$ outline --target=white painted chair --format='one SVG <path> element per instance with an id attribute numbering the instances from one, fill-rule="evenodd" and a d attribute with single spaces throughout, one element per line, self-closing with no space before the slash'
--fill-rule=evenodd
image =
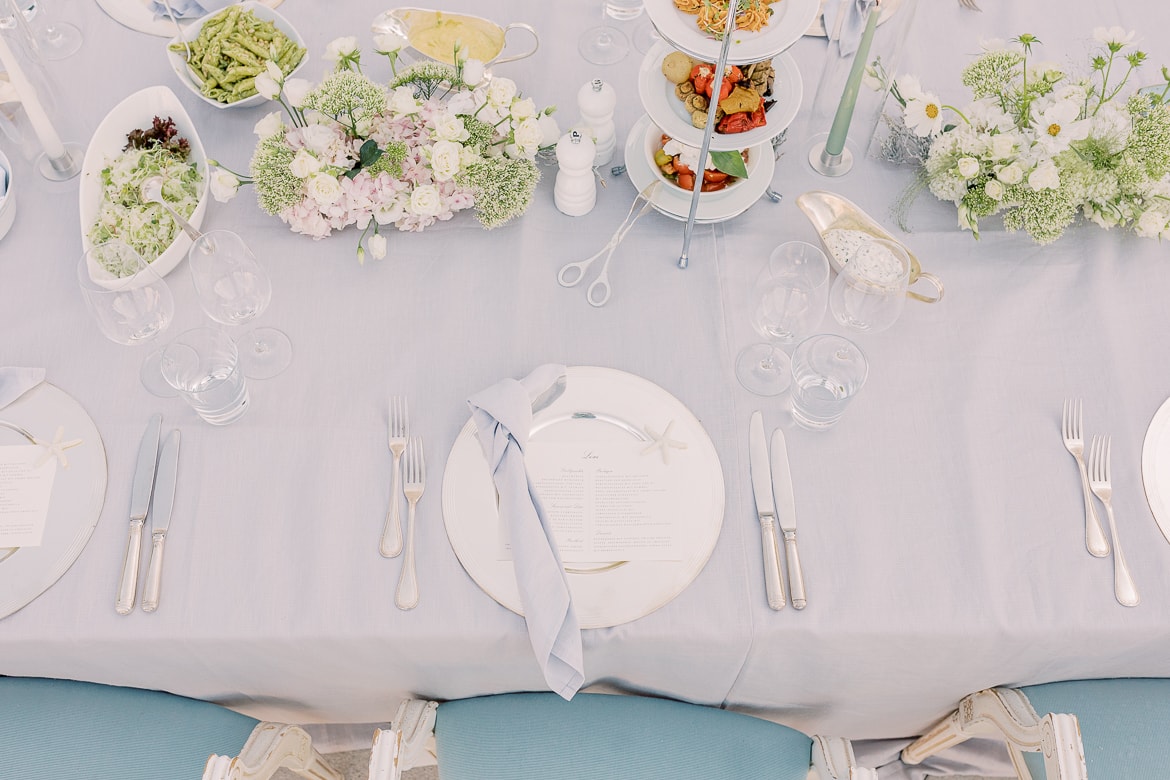
<path id="1" fill-rule="evenodd" d="M 311 744 L 309 735 L 296 726 L 258 721 L 214 704 L 159 692 L 64 680 L 0 676 L 0 777 L 28 780 L 192 780 L 266 780 L 281 766 L 311 780 L 343 780 L 342 776 L 326 764 Z"/>
<path id="2" fill-rule="evenodd" d="M 748 780 L 878 780 L 875 771 L 857 766 L 849 741 L 809 736 L 778 724 L 724 710 L 662 699 L 600 694 L 578 694 L 569 703 L 552 693 L 517 693 L 439 703 L 415 700 L 403 702 L 390 728 L 375 733 L 368 780 L 398 780 L 405 769 L 437 763 L 443 780 L 587 780 L 708 780 L 714 776 Z"/>
<path id="3" fill-rule="evenodd" d="M 1036 707 L 1043 696 L 1031 701 L 1029 696 L 1047 685 L 1021 689 L 1005 688 L 988 689 L 967 696 L 961 700 L 957 709 L 904 749 L 901 755 L 903 763 L 914 765 L 946 749 L 974 737 L 990 737 L 1004 740 L 1019 780 L 1085 780 L 1088 776 L 1078 719 L 1072 713 L 1047 711 L 1047 705 L 1041 706 L 1044 716 L 1038 715 Z M 1127 777 L 1144 777 L 1139 773 Z M 1054 709 L 1066 709 L 1058 705 Z"/>

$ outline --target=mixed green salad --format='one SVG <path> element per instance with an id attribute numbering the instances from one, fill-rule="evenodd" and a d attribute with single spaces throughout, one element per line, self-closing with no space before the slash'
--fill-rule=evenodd
<path id="1" fill-rule="evenodd" d="M 190 218 L 198 203 L 203 178 L 196 163 L 191 161 L 189 141 L 180 137 L 172 119 L 155 117 L 150 128 L 134 130 L 127 135 L 128 142 L 123 151 L 102 170 L 102 198 L 95 221 L 87 237 L 96 246 L 117 238 L 132 246 L 147 263 L 152 262 L 169 247 L 180 229 L 160 204 L 144 202 L 140 190 L 143 181 L 158 175 L 165 179 L 162 197 L 183 217 Z M 106 268 L 111 273 L 119 277 L 129 274 L 128 269 Z"/>

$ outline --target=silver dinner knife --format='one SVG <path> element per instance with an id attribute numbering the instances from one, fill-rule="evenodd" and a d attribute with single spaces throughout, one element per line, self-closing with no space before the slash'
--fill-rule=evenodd
<path id="1" fill-rule="evenodd" d="M 116 612 L 124 616 L 132 611 L 135 603 L 141 545 L 141 533 L 148 512 L 154 480 L 162 418 L 162 414 L 155 414 L 149 420 L 140 443 L 132 485 L 129 534 L 117 593 Z"/>
<path id="2" fill-rule="evenodd" d="M 798 554 L 796 534 L 796 516 L 792 481 L 785 438 L 782 430 L 778 428 L 772 433 L 771 444 L 771 473 L 776 504 L 776 517 L 784 537 L 789 579 L 789 591 L 794 608 L 799 610 L 804 608 L 807 602 L 803 572 Z"/>
<path id="3" fill-rule="evenodd" d="M 749 424 L 749 457 L 751 476 L 757 511 L 761 527 L 765 583 L 768 605 L 774 610 L 781 610 L 785 605 L 785 596 L 781 575 L 772 482 L 768 453 L 767 441 L 761 411 L 754 411 Z"/>
<path id="4" fill-rule="evenodd" d="M 158 606 L 161 587 L 161 578 L 165 540 L 171 517 L 176 486 L 180 433 L 179 429 L 173 429 L 164 443 L 159 458 L 154 499 L 151 515 L 152 525 L 152 546 L 146 581 L 144 588 L 142 606 L 143 612 L 154 612 Z"/>

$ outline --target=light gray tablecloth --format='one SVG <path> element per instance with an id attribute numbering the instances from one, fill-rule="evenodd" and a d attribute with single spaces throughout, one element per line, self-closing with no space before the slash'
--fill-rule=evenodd
<path id="1" fill-rule="evenodd" d="M 912 173 L 866 159 L 841 180 L 822 179 L 807 166 L 808 131 L 797 118 L 774 177 L 784 202 L 761 201 L 733 222 L 695 229 L 689 270 L 676 270 L 682 225 L 653 213 L 631 230 L 612 265 L 613 300 L 600 310 L 554 280 L 560 265 L 599 249 L 624 215 L 635 193 L 624 178 L 609 177 L 592 214 L 574 220 L 554 210 L 550 167 L 529 213 L 518 223 L 487 233 L 467 214 L 420 234 L 393 234 L 388 259 L 357 265 L 353 231 L 314 243 L 260 212 L 247 191 L 231 204 L 212 203 L 204 225 L 240 231 L 271 271 L 275 295 L 261 322 L 283 327 L 294 343 L 294 363 L 280 378 L 252 384 L 253 407 L 239 423 L 220 430 L 201 423 L 180 401 L 154 399 L 137 382 L 143 351 L 117 346 L 97 333 L 77 294 L 77 181 L 48 183 L 2 138 L 18 174 L 20 213 L 0 248 L 0 365 L 37 365 L 86 407 L 102 432 L 111 471 L 105 509 L 86 551 L 57 585 L 0 624 L 0 673 L 74 678 L 168 690 L 223 703 L 255 716 L 303 723 L 385 722 L 405 695 L 448 698 L 543 687 L 521 619 L 499 606 L 465 574 L 445 537 L 440 502 L 442 463 L 467 415 L 468 394 L 545 362 L 609 366 L 642 375 L 678 396 L 701 420 L 717 446 L 728 490 L 724 526 L 711 560 L 693 584 L 671 603 L 633 624 L 584 632 L 586 684 L 663 695 L 750 711 L 805 730 L 861 738 L 897 738 L 919 733 L 967 693 L 988 686 L 1084 677 L 1170 674 L 1167 548 L 1144 499 L 1139 457 L 1146 425 L 1170 390 L 1164 335 L 1170 330 L 1170 251 L 1155 241 L 1080 227 L 1047 249 L 989 225 L 978 244 L 955 228 L 952 209 L 925 194 L 913 208 L 907 241 L 948 290 L 937 306 L 911 302 L 891 331 L 857 338 L 871 361 L 869 382 L 837 430 L 788 434 L 810 606 L 775 613 L 766 606 L 746 450 L 749 413 L 762 408 L 768 427 L 789 424 L 784 399 L 758 399 L 737 386 L 735 353 L 754 338 L 748 323 L 747 287 L 772 246 L 790 239 L 816 240 L 794 199 L 819 187 L 845 194 L 891 226 L 886 209 L 910 181 Z M 1170 45 L 1152 34 L 1170 23 L 1162 4 L 982 2 L 984 13 L 965 12 L 952 0 L 922 1 L 902 66 L 945 97 L 964 100 L 957 74 L 984 38 L 1036 33 L 1048 60 L 1080 66 L 1095 24 L 1136 28 L 1152 56 L 1148 79 L 1170 58 Z M 218 111 L 185 92 L 166 63 L 163 41 L 121 27 L 89 2 L 51 5 L 83 28 L 83 51 L 54 65 L 67 137 L 85 142 L 109 107 L 133 91 L 155 84 L 171 85 L 192 115 L 210 155 L 236 168 L 247 166 L 254 122 L 270 108 Z M 113 612 L 135 451 L 143 423 L 156 410 L 183 430 L 185 455 L 171 528 L 162 607 L 154 614 Z M 535 58 L 500 67 L 540 104 L 557 103 L 562 127 L 576 122 L 575 91 L 590 78 L 603 77 L 617 89 L 619 140 L 639 116 L 636 53 L 612 67 L 589 66 L 574 50 L 580 30 L 601 19 L 600 2 L 479 4 L 453 0 L 449 8 L 535 24 L 544 42 Z M 1058 436 L 1061 402 L 1070 395 L 1085 398 L 1086 430 L 1114 435 L 1115 509 L 1144 604 L 1126 610 L 1113 601 L 1111 564 L 1085 553 L 1078 475 Z M 432 469 L 419 512 L 420 607 L 401 613 L 391 602 L 400 562 L 379 557 L 377 545 L 390 492 L 384 406 L 391 393 L 406 394 Z M 280 7 L 309 43 L 311 79 L 324 71 L 324 44 L 352 33 L 365 44 L 377 3 L 329 4 L 290 0 Z M 204 323 L 185 263 L 168 277 L 177 298 L 175 332 Z M 793 47 L 811 101 L 826 42 L 805 38 Z"/>

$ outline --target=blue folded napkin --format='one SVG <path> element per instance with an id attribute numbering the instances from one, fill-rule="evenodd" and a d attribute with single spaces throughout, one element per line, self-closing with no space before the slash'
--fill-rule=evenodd
<path id="1" fill-rule="evenodd" d="M 869 8 L 875 4 L 875 0 L 828 0 L 824 6 L 824 22 L 827 36 L 830 41 L 836 40 L 842 57 L 849 56 L 856 51 L 867 20 Z M 837 28 L 839 12 L 844 12 L 839 32 Z"/>
<path id="2" fill-rule="evenodd" d="M 176 19 L 196 19 L 221 9 L 231 4 L 234 0 L 170 0 L 170 7 Z M 164 19 L 169 17 L 166 5 L 162 0 L 152 0 L 149 7 L 154 14 L 156 19 Z"/>
<path id="3" fill-rule="evenodd" d="M 565 376 L 566 369 L 563 365 L 547 364 L 539 367 L 523 380 L 505 379 L 467 399 L 480 442 L 488 462 L 499 497 L 499 512 L 508 533 L 519 592 L 532 646 L 550 689 L 566 699 L 571 699 L 583 684 L 583 652 L 579 625 L 572 602 L 567 579 L 546 513 L 526 471 L 524 453 L 532 423 L 532 402 Z"/>
<path id="4" fill-rule="evenodd" d="M 45 372 L 44 368 L 0 367 L 0 410 L 44 380 Z"/>

